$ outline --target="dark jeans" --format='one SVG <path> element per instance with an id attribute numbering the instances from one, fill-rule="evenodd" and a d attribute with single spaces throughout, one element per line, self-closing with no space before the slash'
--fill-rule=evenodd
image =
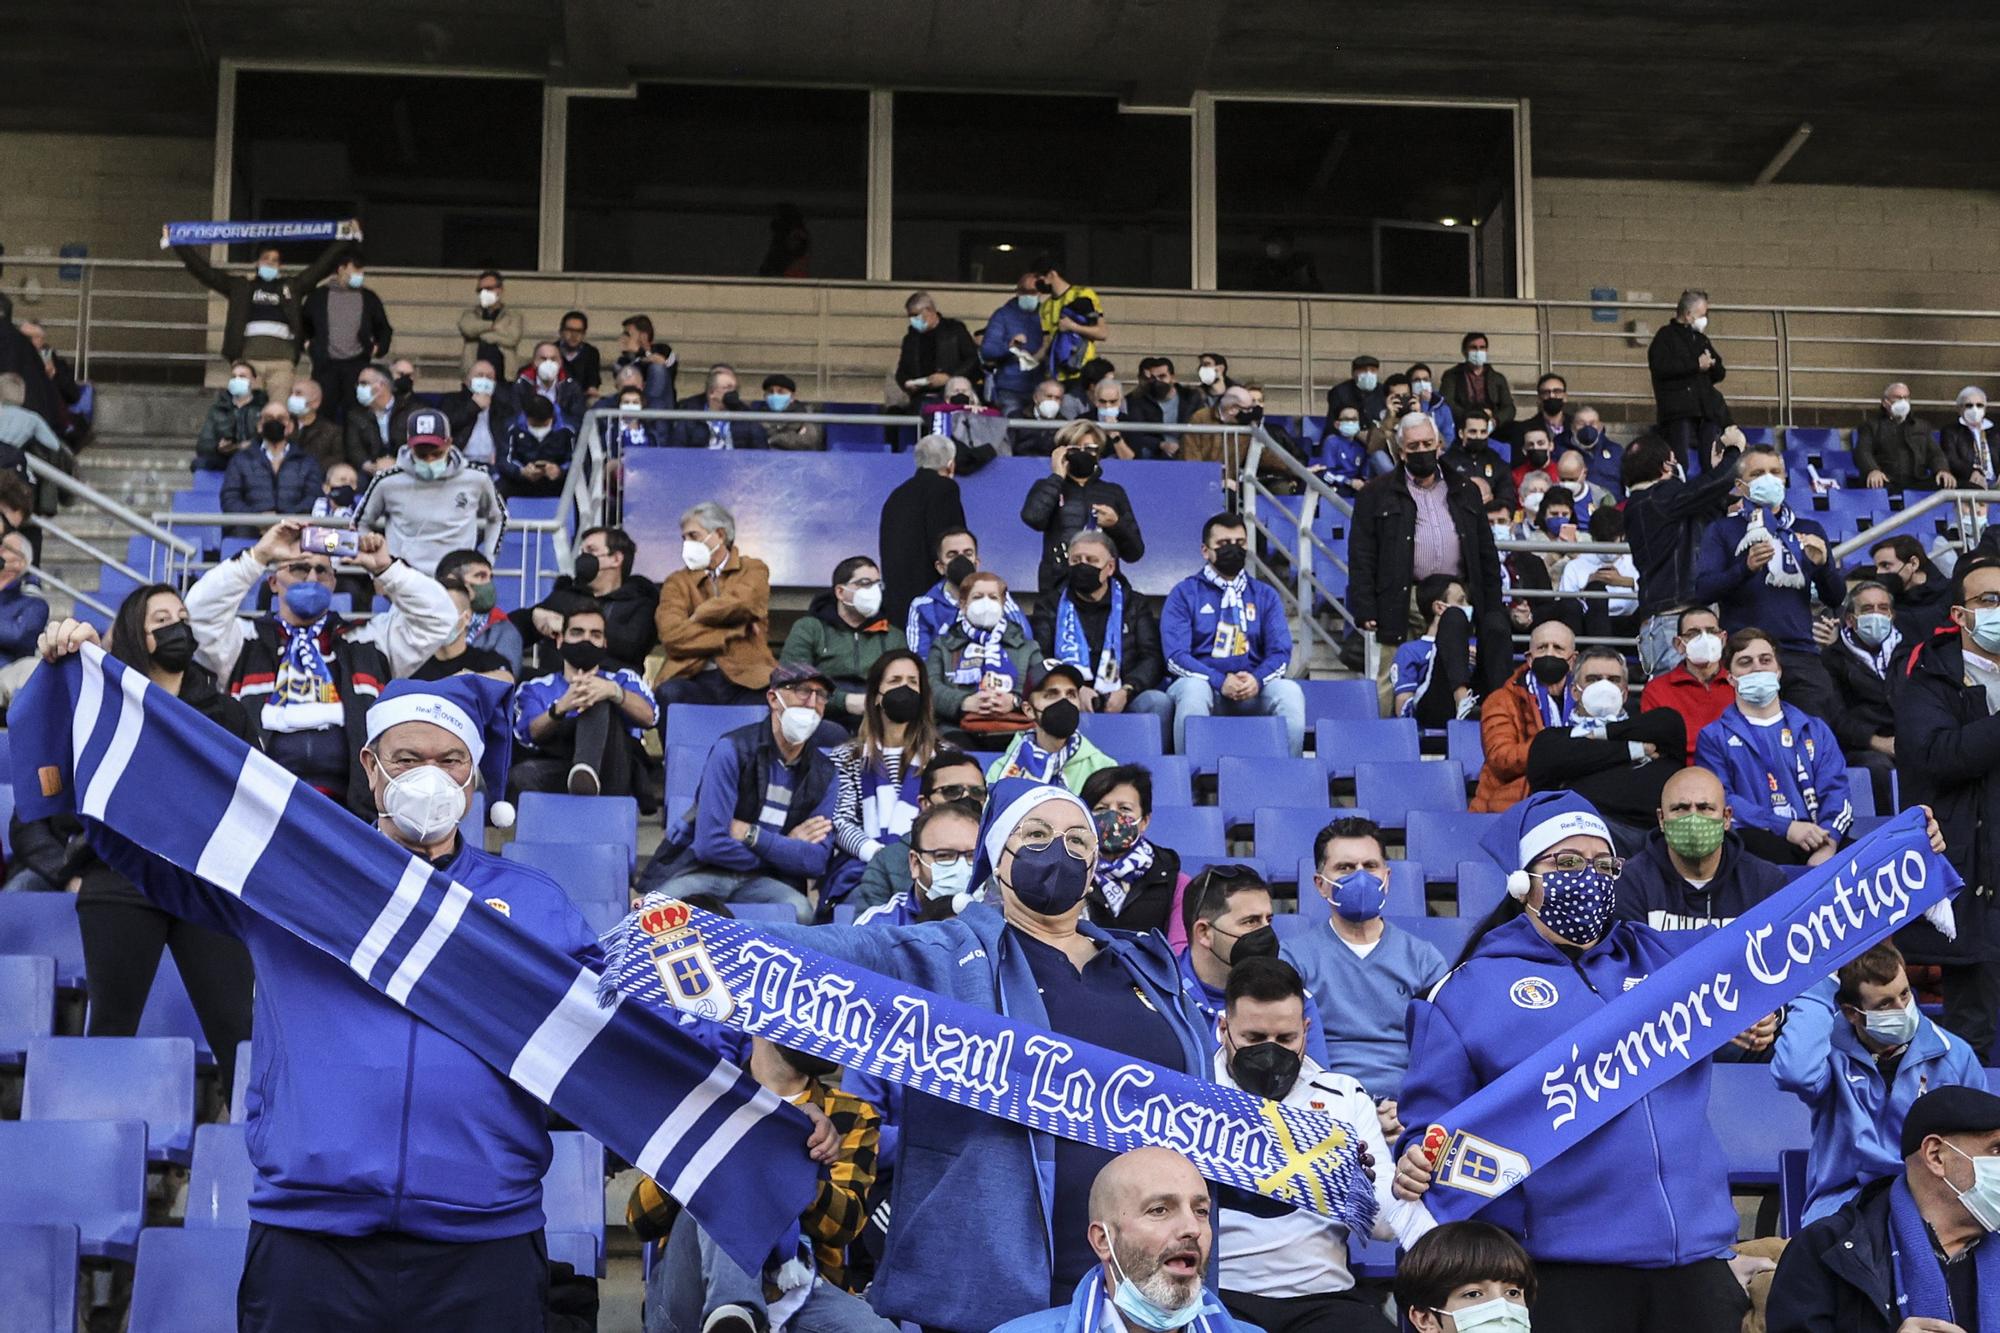
<path id="1" fill-rule="evenodd" d="M 1533 1312 L 1534 1333 L 1737 1333 L 1750 1301 L 1724 1260 L 1712 1259 L 1674 1268 L 1646 1269 L 1594 1264 L 1536 1263 L 1539 1294 Z"/>
<path id="2" fill-rule="evenodd" d="M 1352 1288 L 1348 1291 L 1287 1298 L 1276 1298 L 1226 1290 L 1219 1293 L 1220 1301 L 1233 1316 L 1257 1325 L 1269 1333 L 1385 1333 L 1395 1328 L 1384 1312 L 1379 1295 Z"/>
<path id="3" fill-rule="evenodd" d="M 252 1223 L 237 1303 L 239 1333 L 405 1333 L 411 1329 L 478 1330 L 482 1333 L 543 1333 L 548 1282 L 547 1254 L 541 1231 L 490 1241 L 442 1242 L 391 1232 L 349 1238 Z"/>
<path id="4" fill-rule="evenodd" d="M 177 918 L 139 901 L 93 899 L 87 888 L 76 904 L 90 998 L 87 1032 L 89 1036 L 135 1036 L 163 951 L 170 948 L 204 1035 L 216 1058 L 226 1096 L 232 1090 L 237 1045 L 251 1036 L 253 968 L 246 948 L 237 940 Z"/>
<path id="5" fill-rule="evenodd" d="M 312 377 L 321 387 L 323 398 L 322 411 L 331 415 L 337 424 L 344 425 L 350 407 L 354 406 L 358 374 L 370 364 L 368 357 L 363 355 L 354 358 L 342 359 L 314 360 Z"/>
<path id="6" fill-rule="evenodd" d="M 1660 423 L 1661 431 L 1674 450 L 1676 457 L 1690 477 L 1706 472 L 1709 449 L 1722 431 L 1722 422 L 1713 419 L 1689 417 Z"/>
<path id="7" fill-rule="evenodd" d="M 342 727 L 329 727 L 318 730 L 301 732 L 266 732 L 264 747 L 268 756 L 288 772 L 340 803 L 345 803 L 350 774 L 350 760 L 346 729 Z"/>
<path id="8" fill-rule="evenodd" d="M 549 735 L 537 743 L 537 753 L 514 762 L 509 777 L 510 800 L 527 791 L 567 792 L 569 771 L 576 763 L 586 764 L 598 773 L 600 795 L 631 795 L 634 775 L 633 744 L 625 726 L 623 715 L 610 700 L 594 704 L 577 716 L 560 718 Z"/>

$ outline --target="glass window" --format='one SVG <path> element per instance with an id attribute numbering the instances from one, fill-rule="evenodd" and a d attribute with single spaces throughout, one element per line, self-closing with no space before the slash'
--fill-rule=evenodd
<path id="1" fill-rule="evenodd" d="M 244 70 L 237 75 L 234 135 L 234 215 L 249 220 L 361 218 L 370 263 L 464 269 L 534 269 L 537 258 L 542 90 L 539 80 L 290 71 Z M 320 247 L 309 244 L 286 256 L 296 262 L 310 259 Z M 234 247 L 232 258 L 249 260 L 248 247 Z"/>
<path id="2" fill-rule="evenodd" d="M 1044 253 L 1055 257 L 1065 277 L 1084 285 L 1186 288 L 1191 284 L 1189 119 L 1185 116 L 1122 113 L 1113 98 L 900 92 L 894 97 L 893 278 L 908 282 L 957 281 L 1012 285 L 1027 262 Z"/>
<path id="3" fill-rule="evenodd" d="M 868 102 L 866 91 L 656 84 L 641 84 L 636 98 L 573 97 L 569 102 L 564 265 L 574 271 L 691 275 L 859 278 L 865 275 Z"/>
<path id="4" fill-rule="evenodd" d="M 1217 278 L 1221 289 L 1459 297 L 1515 295 L 1514 113 L 1508 109 L 1221 100 L 1216 104 Z"/>

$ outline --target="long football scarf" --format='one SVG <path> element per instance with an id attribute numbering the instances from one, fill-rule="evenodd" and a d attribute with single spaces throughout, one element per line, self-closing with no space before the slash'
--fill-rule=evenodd
<path id="1" fill-rule="evenodd" d="M 354 230 L 347 221 L 193 221 L 168 223 L 163 226 L 160 245 L 162 249 L 177 245 L 206 245 L 222 243 L 253 242 L 273 243 L 346 240 L 354 238 Z"/>
<path id="2" fill-rule="evenodd" d="M 498 911 L 471 910 L 468 889 L 385 838 L 358 832 L 353 816 L 96 646 L 87 645 L 80 656 L 38 667 L 12 707 L 14 784 L 24 821 L 72 812 L 105 827 L 328 953 L 385 996 L 466 1048 L 661 1183 L 745 1270 L 756 1272 L 815 1196 L 818 1172 L 802 1151 L 811 1126 L 802 1114 L 682 1033 L 670 1016 L 643 1004 L 600 1004 L 600 973 L 522 931 Z"/>

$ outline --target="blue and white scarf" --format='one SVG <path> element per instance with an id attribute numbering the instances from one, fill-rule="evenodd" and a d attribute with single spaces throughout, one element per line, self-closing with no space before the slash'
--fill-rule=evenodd
<path id="1" fill-rule="evenodd" d="M 1805 726 L 1805 715 L 1786 705 L 1779 720 L 1769 725 L 1758 725 L 1745 715 L 1740 730 L 1748 733 L 1755 752 L 1766 769 L 1766 782 L 1774 811 L 1779 812 L 1791 807 L 1783 776 L 1788 770 L 1792 787 L 1798 793 L 1799 805 L 1791 816 L 1819 824 L 1821 802 L 1814 776 L 1817 745 Z M 1836 820 L 1842 829 L 1846 826 L 1844 820 Z"/>
<path id="2" fill-rule="evenodd" d="M 804 1115 L 678 1029 L 673 1017 L 644 1004 L 600 1004 L 601 974 L 474 902 L 467 888 L 419 856 L 360 828 L 351 814 L 93 644 L 79 655 L 37 668 L 13 707 L 12 777 L 24 820 L 78 814 L 97 837 L 106 829 L 154 860 L 201 881 L 326 953 L 386 998 L 467 1049 L 660 1182 L 745 1270 L 757 1272 L 815 1196 L 819 1172 L 802 1151 L 811 1126 Z"/>
<path id="3" fill-rule="evenodd" d="M 1897 1324 L 1919 1317 L 1982 1330 L 2000 1329 L 2000 1241 L 1991 1235 L 1980 1236 L 1970 1260 L 1975 1266 L 1979 1309 L 1975 1312 L 1955 1312 L 1949 1293 L 1949 1287 L 1933 1245 L 1931 1233 L 1908 1186 L 1906 1174 L 1899 1172 L 1890 1188 L 1890 1255 Z"/>
<path id="4" fill-rule="evenodd" d="M 951 674 L 952 684 L 977 686 L 990 671 L 1013 679 L 1013 666 L 1005 651 L 1003 640 L 1008 620 L 1004 610 L 1001 620 L 990 630 L 981 630 L 971 625 L 961 605 L 954 623 L 969 642 L 961 651 Z"/>
<path id="5" fill-rule="evenodd" d="M 1142 837 L 1122 857 L 1108 861 L 1101 858 L 1095 872 L 1094 887 L 1114 918 L 1120 913 L 1132 889 L 1151 869 L 1155 860 L 1155 848 Z"/>
<path id="6" fill-rule="evenodd" d="M 1765 567 L 1765 581 L 1770 587 L 1806 587 L 1805 560 L 1802 545 L 1792 530 L 1796 522 L 1796 516 L 1788 504 L 1781 504 L 1776 510 L 1768 512 L 1746 501 L 1746 531 L 1735 548 L 1735 554 L 1744 555 L 1756 543 L 1767 538 L 1776 546 L 1771 560 Z"/>
<path id="7" fill-rule="evenodd" d="M 1567 688 L 1554 697 L 1530 668 L 1523 675 L 1524 687 L 1537 705 L 1544 727 L 1558 727 L 1567 723 L 1574 709 L 1574 700 Z"/>
<path id="8" fill-rule="evenodd" d="M 1239 573 L 1234 579 L 1224 580 L 1211 566 L 1204 564 L 1200 576 L 1221 592 L 1218 619 L 1209 656 L 1221 660 L 1247 657 L 1250 653 L 1247 625 L 1246 594 L 1249 582 L 1248 573 Z"/>
<path id="9" fill-rule="evenodd" d="M 1062 774 L 1065 767 L 1074 757 L 1080 747 L 1080 736 L 1074 735 L 1054 752 L 1045 751 L 1035 744 L 1033 731 L 1022 733 L 1002 773 L 1003 778 L 1026 778 L 1036 782 L 1063 785 Z"/>
<path id="10" fill-rule="evenodd" d="M 335 684 L 335 676 L 320 645 L 328 630 L 328 615 L 323 615 L 309 626 L 294 626 L 277 617 L 273 618 L 286 635 L 286 642 L 280 658 L 278 678 L 274 685 L 272 702 L 279 704 L 330 702 L 328 693 Z"/>
<path id="11" fill-rule="evenodd" d="M 1055 657 L 1093 675 L 1093 688 L 1102 693 L 1112 693 L 1120 688 L 1122 677 L 1122 640 L 1125 593 L 1123 580 L 1113 579 L 1110 588 L 1110 602 L 1101 648 L 1095 663 L 1091 660 L 1088 643 L 1069 591 L 1065 589 L 1059 597 L 1055 618 Z"/>
<path id="12" fill-rule="evenodd" d="M 860 778 L 860 814 L 865 837 L 885 843 L 898 843 L 906 836 L 918 813 L 921 766 L 909 763 L 899 753 L 893 772 L 885 754 L 880 762 L 862 764 Z"/>
<path id="13" fill-rule="evenodd" d="M 206 245 L 222 243 L 259 242 L 270 244 L 306 241 L 328 241 L 356 239 L 356 233 L 350 221 L 228 221 L 174 222 L 163 225 L 160 248 L 164 249 L 176 245 Z"/>

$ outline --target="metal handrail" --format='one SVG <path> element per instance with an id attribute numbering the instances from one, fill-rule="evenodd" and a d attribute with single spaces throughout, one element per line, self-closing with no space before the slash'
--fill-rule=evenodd
<path id="1" fill-rule="evenodd" d="M 177 537 L 120 502 L 30 453 L 25 459 L 30 473 L 39 479 L 47 481 L 89 503 L 137 532 L 186 555 L 198 554 L 197 548 Z"/>
<path id="2" fill-rule="evenodd" d="M 1908 523 L 1938 508 L 1951 504 L 1960 511 L 1959 531 L 1962 546 L 1969 546 L 1974 537 L 1967 529 L 1984 524 L 1984 514 L 1977 514 L 1978 524 L 1967 521 L 1966 506 L 1973 505 L 1983 506 L 2000 501 L 2000 490 L 1951 489 L 1934 491 L 1832 547 L 1832 558 L 1841 559 L 1857 551 L 1866 550 Z"/>
<path id="3" fill-rule="evenodd" d="M 28 568 L 28 575 L 44 585 L 53 587 L 69 596 L 73 603 L 81 603 L 101 615 L 109 618 L 115 614 L 115 610 L 93 595 L 84 591 L 43 567 L 31 564 Z"/>

